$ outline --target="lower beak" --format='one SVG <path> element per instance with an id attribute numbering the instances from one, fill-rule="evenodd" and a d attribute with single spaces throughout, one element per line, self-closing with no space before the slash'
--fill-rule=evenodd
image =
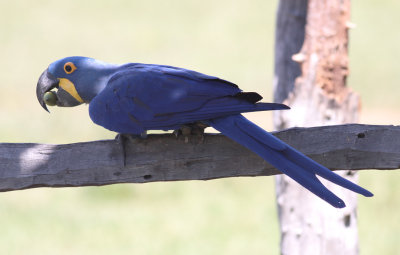
<path id="1" fill-rule="evenodd" d="M 59 86 L 59 79 L 58 79 L 54 76 L 46 69 L 41 75 L 38 81 L 36 91 L 37 97 L 40 104 L 45 110 L 49 112 L 45 103 L 44 98 L 45 93 L 50 91 L 55 88 L 57 88 L 56 97 L 57 97 L 56 101 L 56 105 L 58 106 L 67 107 L 75 106 L 80 104 L 82 104 L 66 91 L 60 87 Z"/>

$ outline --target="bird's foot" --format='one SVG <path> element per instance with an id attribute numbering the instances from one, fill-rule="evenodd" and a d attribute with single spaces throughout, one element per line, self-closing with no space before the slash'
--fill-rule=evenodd
<path id="1" fill-rule="evenodd" d="M 185 124 L 187 125 L 182 125 L 179 129 L 175 130 L 174 130 L 173 134 L 178 138 L 180 137 L 184 137 L 185 144 L 186 143 L 188 143 L 190 137 L 195 137 L 199 139 L 199 143 L 203 143 L 204 141 L 204 131 L 206 127 L 208 127 L 209 126 L 201 122 L 194 122 L 196 123 Z"/>
<path id="2" fill-rule="evenodd" d="M 137 135 L 135 134 L 126 134 L 118 133 L 115 138 L 116 142 L 120 145 L 123 156 L 123 167 L 127 166 L 126 165 L 126 159 L 127 143 L 130 142 L 134 141 L 136 139 L 143 139 L 147 138 L 147 132 L 145 131 L 142 133 Z"/>

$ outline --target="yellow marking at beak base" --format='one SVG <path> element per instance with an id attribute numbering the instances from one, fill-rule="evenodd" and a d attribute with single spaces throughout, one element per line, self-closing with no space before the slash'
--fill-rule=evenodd
<path id="1" fill-rule="evenodd" d="M 77 92 L 75 87 L 73 83 L 69 80 L 65 78 L 59 78 L 59 86 L 69 93 L 74 98 L 81 103 L 85 103 L 84 102 Z"/>

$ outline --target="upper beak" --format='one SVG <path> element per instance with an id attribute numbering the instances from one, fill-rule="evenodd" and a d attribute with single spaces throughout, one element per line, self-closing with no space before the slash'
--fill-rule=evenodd
<path id="1" fill-rule="evenodd" d="M 55 77 L 46 69 L 41 75 L 38 81 L 36 90 L 37 98 L 39 102 L 44 109 L 49 112 L 43 98 L 45 93 L 53 89 L 54 88 L 58 87 L 59 81 L 56 77 Z"/>
<path id="2" fill-rule="evenodd" d="M 44 97 L 45 93 L 55 88 L 57 88 L 56 97 L 57 97 L 56 101 L 56 105 L 59 106 L 67 107 L 74 106 L 78 105 L 82 103 L 75 99 L 74 97 L 61 87 L 59 85 L 59 79 L 58 79 L 54 76 L 46 69 L 42 74 L 39 79 L 37 85 L 36 92 L 38 100 L 41 105 L 45 110 L 49 112 L 47 108 L 46 104 L 44 101 Z"/>

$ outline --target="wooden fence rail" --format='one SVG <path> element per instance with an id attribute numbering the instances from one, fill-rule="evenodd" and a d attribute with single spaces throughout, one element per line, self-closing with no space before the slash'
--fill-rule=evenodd
<path id="1" fill-rule="evenodd" d="M 127 144 L 127 150 L 126 167 L 123 163 L 123 155 L 120 144 L 113 140 L 108 140 L 58 145 L 19 143 L 0 143 L 0 191 L 7 191 L 41 187 L 96 186 L 119 183 L 139 183 L 159 181 L 196 180 L 206 180 L 219 178 L 245 176 L 267 176 L 281 173 L 255 154 L 224 136 L 207 134 L 203 142 L 199 142 L 198 137 L 191 137 L 188 143 L 170 134 L 150 135 L 145 139 L 136 139 Z M 385 126 L 350 124 L 344 125 L 304 128 L 294 128 L 274 133 L 278 137 L 329 168 L 333 170 L 340 169 L 352 170 L 371 169 L 400 169 L 400 126 Z"/>

